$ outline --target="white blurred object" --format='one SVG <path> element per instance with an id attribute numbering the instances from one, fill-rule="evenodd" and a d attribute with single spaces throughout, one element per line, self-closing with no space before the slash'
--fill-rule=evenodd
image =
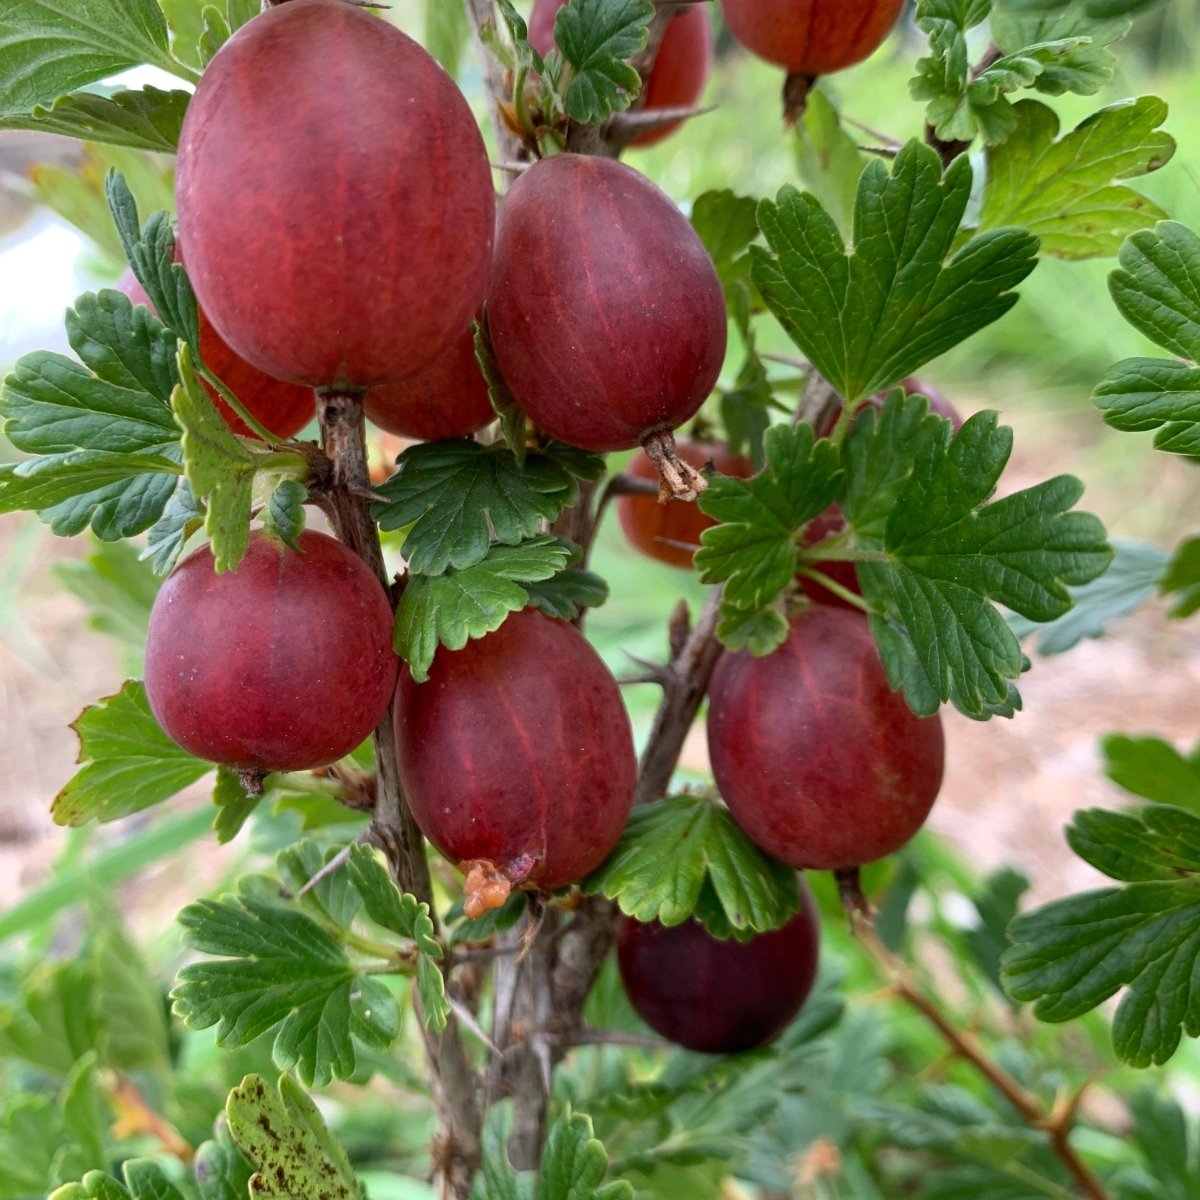
<path id="1" fill-rule="evenodd" d="M 81 292 L 97 286 L 94 277 L 86 268 L 86 243 L 82 236 L 68 224 L 47 210 L 37 210 L 31 220 L 0 243 L 0 365 L 7 369 L 20 356 L 34 349 L 67 350 L 63 313 Z"/>

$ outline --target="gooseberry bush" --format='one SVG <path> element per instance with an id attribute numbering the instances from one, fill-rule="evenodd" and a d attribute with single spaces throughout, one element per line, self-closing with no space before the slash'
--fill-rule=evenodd
<path id="1" fill-rule="evenodd" d="M 51 803 L 63 827 L 121 822 L 135 831 L 0 921 L 5 935 L 27 934 L 29 966 L 4 981 L 0 1200 L 233 1200 L 236 1196 L 572 1200 L 585 1197 L 1192 1196 L 1195 1146 L 1178 1105 L 1148 1088 L 1114 1088 L 1121 1114 L 1107 1123 L 1085 1103 L 1093 1075 L 1163 1062 L 1200 1024 L 1196 983 L 1199 760 L 1151 738 L 1110 740 L 1111 773 L 1150 806 L 1076 815 L 1070 845 L 1121 885 L 1015 915 L 1028 882 L 1014 869 L 980 880 L 920 831 L 943 786 L 945 706 L 981 722 L 1018 715 L 1028 633 L 1061 650 L 1162 589 L 1185 617 L 1200 608 L 1200 546 L 1117 557 L 1070 474 L 1014 490 L 1004 480 L 1013 437 L 994 411 L 963 416 L 916 372 L 1006 315 L 1041 258 L 1119 258 L 1111 295 L 1130 322 L 1174 357 L 1117 363 L 1095 390 L 1103 418 L 1118 429 L 1157 429 L 1161 449 L 1200 458 L 1200 239 L 1127 182 L 1168 165 L 1174 146 L 1154 96 L 1101 107 L 1064 133 L 1053 98 L 1107 84 L 1140 0 L 920 0 L 908 16 L 898 0 L 435 0 L 388 16 L 356 1 L 10 0 L 0 18 L 0 128 L 67 134 L 107 163 L 101 222 L 129 271 L 67 311 L 67 354 L 27 354 L 5 379 L 0 414 L 18 461 L 0 465 L 0 513 L 36 513 L 59 536 L 93 535 L 93 565 L 70 577 L 96 608 L 114 600 L 95 580 L 120 578 L 144 669 L 79 716 L 80 767 Z M 724 189 L 673 198 L 638 169 L 638 156 L 718 105 L 714 28 L 732 73 L 753 54 L 778 68 L 782 108 L 748 115 L 797 145 L 798 176 L 771 198 Z M 169 1001 L 108 892 L 137 866 L 187 844 L 196 862 L 212 841 L 245 845 L 240 872 L 181 911 Z M 635 675 L 621 681 L 585 634 L 636 579 L 639 554 L 677 568 L 686 599 L 659 614 L 664 658 L 626 643 Z M 859 136 L 852 97 L 824 80 L 869 58 L 889 38 L 915 61 L 910 93 L 925 104 L 923 127 Z M 113 87 L 104 82 L 141 65 L 166 71 L 184 86 Z M 621 566 L 601 575 L 596 539 L 612 525 L 627 537 Z M 657 686 L 655 711 L 633 723 L 620 683 Z M 711 779 L 679 768 L 691 733 L 707 740 Z M 134 194 L 167 172 L 174 199 L 149 213 Z M 1124 988 L 1109 1047 L 1100 1004 Z M 1074 1043 L 1031 1020 L 1050 1022 L 1079 1018 Z M 209 789 L 211 812 L 173 801 Z M 49 921 L 86 897 L 85 920 Z"/>

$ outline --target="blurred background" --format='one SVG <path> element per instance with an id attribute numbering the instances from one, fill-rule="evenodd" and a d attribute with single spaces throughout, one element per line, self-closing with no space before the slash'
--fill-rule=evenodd
<path id="1" fill-rule="evenodd" d="M 55 538 L 33 515 L 0 516 L 0 926 L 7 935 L 63 902 L 61 880 L 90 855 L 117 856 L 125 840 L 145 832 L 138 820 L 68 834 L 49 823 L 48 805 L 75 769 L 77 742 L 69 725 L 83 708 L 138 673 L 145 621 L 156 583 L 131 547 Z M 1167 623 L 1164 605 L 1154 602 L 1112 626 L 1107 637 L 1035 665 L 1021 683 L 1026 709 L 1013 720 L 975 724 L 948 712 L 949 775 L 930 828 L 979 873 L 1009 862 L 1029 876 L 1039 901 L 1098 884 L 1100 879 L 1065 848 L 1061 829 L 1074 808 L 1120 805 L 1123 795 L 1103 777 L 1096 742 L 1106 731 L 1153 732 L 1189 749 L 1200 733 L 1200 623 Z M 963 413 L 996 408 L 1015 431 L 1015 453 L 1002 487 L 1012 491 L 1065 471 L 1079 476 L 1088 488 L 1082 506 L 1100 515 L 1113 535 L 1170 547 L 1200 527 L 1200 472 L 1185 460 L 1151 450 L 1151 436 L 1108 431 L 1089 399 L 1092 388 L 1113 360 L 1154 351 L 1120 317 L 1105 290 L 1111 260 L 1072 264 L 1044 258 L 1007 316 L 925 371 Z M 22 132 L 0 132 L 0 369 L 34 348 L 64 350 L 63 311 L 80 292 L 114 284 L 124 264 L 101 197 L 104 172 L 119 165 L 145 213 L 172 205 L 169 161 Z M 632 152 L 628 160 L 685 205 L 711 187 L 764 197 L 799 179 L 796 137 L 780 128 L 777 73 L 722 39 L 707 100 L 719 107 L 654 148 Z M 1151 93 L 1166 99 L 1179 151 L 1167 169 L 1133 183 L 1179 220 L 1200 228 L 1200 2 L 1171 0 L 1137 19 L 1115 79 L 1099 96 L 1048 99 L 1067 128 L 1104 103 Z M 632 670 L 626 654 L 652 658 L 665 654 L 665 617 L 680 596 L 696 603 L 703 591 L 688 574 L 647 560 L 625 546 L 614 520 L 607 523 L 594 566 L 612 582 L 612 599 L 589 619 L 589 632 L 619 676 Z M 161 836 L 160 851 L 177 841 L 175 857 L 143 854 L 150 866 L 122 891 L 122 906 L 139 933 L 162 936 L 177 906 L 224 878 L 253 851 L 242 845 L 218 848 L 190 816 Z M 909 23 L 872 60 L 822 84 L 845 117 L 901 140 L 920 133 L 923 110 L 906 89 L 921 35 Z M 652 688 L 629 687 L 628 700 L 643 737 L 657 697 Z M 479 74 L 468 54 L 458 75 L 486 125 Z M 419 35 L 422 5 L 398 0 L 390 18 Z M 704 775 L 703 734 L 696 734 L 685 751 L 685 775 Z M 1200 1059 L 1188 1048 L 1178 1061 L 1186 1094 Z M 178 805 L 185 817 L 205 807 L 202 787 Z M 790 350 L 777 329 L 762 348 Z M 187 17 L 189 0 L 172 0 L 170 8 Z M 0 462 L 17 457 L 0 436 Z M 727 366 L 730 383 L 740 366 L 735 352 Z M 136 855 L 113 878 L 131 875 Z"/>

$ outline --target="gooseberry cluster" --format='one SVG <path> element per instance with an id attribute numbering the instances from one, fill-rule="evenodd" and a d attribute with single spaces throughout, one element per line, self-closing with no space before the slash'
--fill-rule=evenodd
<path id="1" fill-rule="evenodd" d="M 642 174 L 614 160 L 562 152 L 536 161 L 513 183 L 497 215 L 487 151 L 466 101 L 431 56 L 398 29 L 341 0 L 287 0 L 246 24 L 211 60 L 185 117 L 177 169 L 178 244 L 201 309 L 201 357 L 259 423 L 280 440 L 294 435 L 315 413 L 314 393 L 352 395 L 382 429 L 423 441 L 470 436 L 495 416 L 476 356 L 473 321 L 484 324 L 499 375 L 537 434 L 603 453 L 641 448 L 629 475 L 652 482 L 667 463 L 668 491 L 694 498 L 703 468 L 748 478 L 754 464 L 720 444 L 680 438 L 676 466 L 671 433 L 693 417 L 712 392 L 725 358 L 727 317 L 720 280 L 701 240 L 675 204 Z M 307 530 L 292 545 L 269 528 L 255 533 L 237 571 L 220 575 L 207 548 L 190 555 L 167 581 L 152 611 L 146 665 L 147 695 L 161 727 L 185 749 L 253 777 L 325 766 L 348 754 L 379 726 L 390 706 L 402 788 L 425 837 L 468 876 L 468 916 L 501 904 L 513 887 L 546 894 L 582 880 L 612 852 L 629 818 L 638 773 L 631 727 L 615 679 L 576 627 L 528 608 L 457 651 L 441 647 L 422 683 L 392 652 L 392 608 L 385 581 L 342 543 Z M 798 869 L 851 868 L 895 851 L 920 828 L 940 787 L 943 749 L 939 719 L 918 719 L 890 688 L 863 614 L 833 605 L 808 580 L 784 647 L 765 658 L 727 652 L 713 677 L 707 731 L 717 785 L 733 816 L 765 852 Z M 816 972 L 818 937 L 812 900 L 801 883 L 799 916 L 748 943 L 717 941 L 700 926 L 623 925 L 617 958 L 636 1009 L 664 1036 L 699 1050 L 730 1053 L 776 1037 L 805 1001 Z M 845 66 L 871 52 L 897 18 L 900 1 L 829 6 L 724 0 L 729 28 L 751 48 L 805 76 Z M 708 76 L 713 37 L 703 5 L 671 20 L 644 100 L 650 109 L 694 104 Z M 710 521 L 692 504 L 632 494 L 619 502 L 620 521 L 635 548 L 684 568 Z M 548 51 L 560 0 L 537 0 L 530 30 L 535 47 Z M 810 543 L 838 530 L 835 510 L 809 526 Z M 213 394 L 234 433 L 252 432 Z M 669 134 L 667 125 L 638 139 L 643 145 Z M 148 303 L 134 281 L 125 283 L 130 298 Z"/>

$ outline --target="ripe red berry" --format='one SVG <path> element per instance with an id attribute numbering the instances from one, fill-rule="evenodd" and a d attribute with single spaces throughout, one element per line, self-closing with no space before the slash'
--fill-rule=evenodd
<path id="1" fill-rule="evenodd" d="M 924 822 L 940 789 L 945 761 L 941 717 L 917 718 L 900 693 L 892 691 L 864 615 L 819 604 L 792 618 L 788 639 L 777 651 L 758 659 L 745 652 L 722 655 L 710 687 L 708 738 L 714 778 L 732 814 L 749 836 L 767 853 L 797 868 L 840 869 L 863 865 L 896 851 L 914 836 Z"/>
<path id="2" fill-rule="evenodd" d="M 234 394 L 258 421 L 279 438 L 286 439 L 298 434 L 315 415 L 315 399 L 312 389 L 282 382 L 263 373 L 238 356 L 216 331 L 201 309 L 198 314 L 200 330 L 200 354 L 205 363 Z M 215 389 L 204 383 L 204 387 L 220 414 L 234 433 L 243 436 L 257 436 L 233 411 Z M 126 271 L 117 286 L 135 305 L 144 305 L 154 313 L 154 308 L 141 285 L 131 271 Z"/>
<path id="3" fill-rule="evenodd" d="M 207 546 L 190 555 L 165 582 L 153 605 L 147 638 L 145 681 L 150 706 L 161 727 L 176 743 L 196 756 L 247 771 L 292 771 L 327 765 L 351 752 L 369 736 L 385 712 L 393 690 L 399 662 L 392 649 L 392 612 L 382 586 L 361 559 L 332 537 L 307 529 L 299 536 L 300 553 L 262 531 L 252 533 L 248 551 L 236 571 L 216 574 L 212 552 Z"/>
<path id="4" fill-rule="evenodd" d="M 396 690 L 397 744 L 402 786 L 423 833 L 446 857 L 468 873 L 468 913 L 478 913 L 501 902 L 511 885 L 550 891 L 581 879 L 610 854 L 627 822 L 637 777 L 630 722 L 614 678 L 586 640 L 572 625 L 529 609 L 509 616 L 498 630 L 455 651 L 438 648 L 426 683 L 418 683 L 402 668 Z M 476 887 L 475 878 L 497 889 L 485 895 Z"/>
<path id="5" fill-rule="evenodd" d="M 673 566 L 690 568 L 702 532 L 716 524 L 715 520 L 702 512 L 694 502 L 671 501 L 661 504 L 656 496 L 647 494 L 621 495 L 617 501 L 617 511 L 621 526 L 630 543 L 644 554 Z M 709 461 L 720 474 L 746 479 L 754 473 L 753 463 L 743 456 L 731 454 L 727 446 L 719 442 L 700 442 L 678 437 L 675 447 L 681 459 L 690 466 L 701 470 Z M 633 459 L 625 471 L 635 478 L 657 483 L 659 471 L 644 451 Z"/>
<path id="6" fill-rule="evenodd" d="M 721 0 L 725 21 L 730 33 L 756 55 L 802 76 L 817 76 L 844 69 L 867 58 L 883 41 L 897 22 L 905 3 L 901 0 Z"/>
<path id="7" fill-rule="evenodd" d="M 646 82 L 643 105 L 645 110 L 692 106 L 700 99 L 711 70 L 713 54 L 712 27 L 704 5 L 698 4 L 677 12 L 665 31 L 650 75 Z M 529 41 L 537 52 L 544 56 L 554 47 L 554 24 L 558 12 L 569 0 L 536 0 L 529 21 Z M 681 122 L 674 122 L 641 134 L 631 142 L 632 146 L 648 146 L 660 141 L 678 128 Z"/>
<path id="8" fill-rule="evenodd" d="M 214 325 L 237 353 L 272 376 L 311 386 L 365 387 L 400 380 L 420 369 L 459 336 L 481 304 L 489 270 L 494 221 L 494 192 L 484 143 L 466 101 L 445 72 L 426 51 L 392 25 L 340 0 L 290 0 L 251 20 L 226 43 L 209 64 L 189 106 L 180 141 L 176 192 L 181 242 L 197 297 Z"/>
<path id="9" fill-rule="evenodd" d="M 426 367 L 401 383 L 386 385 L 369 390 L 363 400 L 366 416 L 378 427 L 403 437 L 431 441 L 468 436 L 492 422 L 496 416 L 489 399 L 488 388 L 475 358 L 473 329 L 469 326 L 463 335 Z"/>
<path id="10" fill-rule="evenodd" d="M 600 452 L 633 448 L 653 434 L 676 428 L 693 415 L 708 396 L 723 364 L 727 333 L 726 309 L 718 276 L 701 240 L 673 201 L 637 171 L 610 159 L 559 153 L 532 165 L 512 186 L 501 209 L 487 311 L 496 362 L 514 397 L 538 429 L 569 444 Z"/>
<path id="11" fill-rule="evenodd" d="M 625 990 L 638 1014 L 661 1036 L 688 1049 L 725 1055 L 764 1045 L 779 1036 L 801 1009 L 815 981 L 819 956 L 819 926 L 808 886 L 800 882 L 801 911 L 779 930 L 763 933 L 746 942 L 717 940 L 696 920 L 673 927 L 624 919 L 619 933 L 618 963 Z"/>

